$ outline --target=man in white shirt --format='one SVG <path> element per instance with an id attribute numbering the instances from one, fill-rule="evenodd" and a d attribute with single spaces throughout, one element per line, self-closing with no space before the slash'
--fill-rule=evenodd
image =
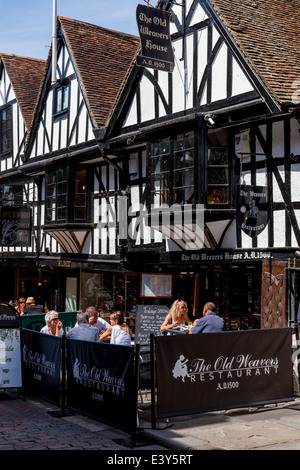
<path id="1" fill-rule="evenodd" d="M 92 306 L 91 306 L 86 309 L 86 314 L 87 312 L 89 316 L 89 320 L 88 323 L 93 326 L 97 328 L 100 331 L 106 331 L 110 326 L 110 324 L 103 319 L 99 317 L 98 318 L 98 314 L 96 308 Z M 79 325 L 77 324 L 74 326 L 76 327 Z"/>

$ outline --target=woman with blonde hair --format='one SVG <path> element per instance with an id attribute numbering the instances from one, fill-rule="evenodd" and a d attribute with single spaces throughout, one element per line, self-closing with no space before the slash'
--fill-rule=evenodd
<path id="1" fill-rule="evenodd" d="M 181 299 L 177 299 L 172 305 L 160 329 L 162 332 L 167 331 L 167 330 L 178 326 L 185 323 L 189 323 L 190 321 L 189 317 L 188 316 L 188 307 L 187 303 L 183 300 Z"/>

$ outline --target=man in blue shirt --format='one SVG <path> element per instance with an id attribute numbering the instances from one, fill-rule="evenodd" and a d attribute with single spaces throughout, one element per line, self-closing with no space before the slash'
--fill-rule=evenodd
<path id="1" fill-rule="evenodd" d="M 194 327 L 190 330 L 189 334 L 212 333 L 217 333 L 226 331 L 225 321 L 219 317 L 219 316 L 215 314 L 215 303 L 209 302 L 204 305 L 203 312 L 203 317 L 198 320 Z"/>
<path id="2" fill-rule="evenodd" d="M 95 327 L 89 324 L 89 315 L 87 312 L 77 313 L 77 322 L 78 326 L 75 327 L 70 330 L 67 335 L 68 339 L 72 339 L 88 341 L 96 342 L 99 340 L 98 335 L 98 329 Z"/>

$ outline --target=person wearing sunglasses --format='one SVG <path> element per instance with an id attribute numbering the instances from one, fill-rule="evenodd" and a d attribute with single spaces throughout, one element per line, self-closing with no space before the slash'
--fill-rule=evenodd
<path id="1" fill-rule="evenodd" d="M 26 299 L 23 297 L 19 298 L 19 299 L 17 303 L 16 309 L 18 314 L 20 315 L 24 315 L 24 311 L 26 304 Z"/>
<path id="2" fill-rule="evenodd" d="M 53 311 L 49 311 L 45 316 L 45 319 L 46 325 L 42 328 L 40 332 L 42 333 L 60 337 L 63 336 L 63 329 L 62 327 L 63 325 L 58 316 L 58 312 L 51 310 Z"/>

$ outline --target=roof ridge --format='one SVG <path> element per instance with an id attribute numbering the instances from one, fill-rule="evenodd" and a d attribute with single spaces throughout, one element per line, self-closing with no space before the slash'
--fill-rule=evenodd
<path id="1" fill-rule="evenodd" d="M 90 26 L 106 31 L 119 34 L 120 35 L 128 36 L 129 37 L 138 38 L 138 36 L 133 34 L 124 32 L 106 27 L 101 26 L 96 24 L 80 20 L 68 18 L 69 17 L 59 16 L 58 15 L 58 19 L 61 20 L 66 20 L 71 22 L 84 24 L 88 26 Z"/>
<path id="2" fill-rule="evenodd" d="M 46 59 L 34 58 L 32 57 L 19 55 L 15 54 L 11 54 L 3 52 L 0 52 L 0 56 L 3 57 L 7 57 L 14 58 L 23 59 L 40 62 L 46 62 Z"/>

